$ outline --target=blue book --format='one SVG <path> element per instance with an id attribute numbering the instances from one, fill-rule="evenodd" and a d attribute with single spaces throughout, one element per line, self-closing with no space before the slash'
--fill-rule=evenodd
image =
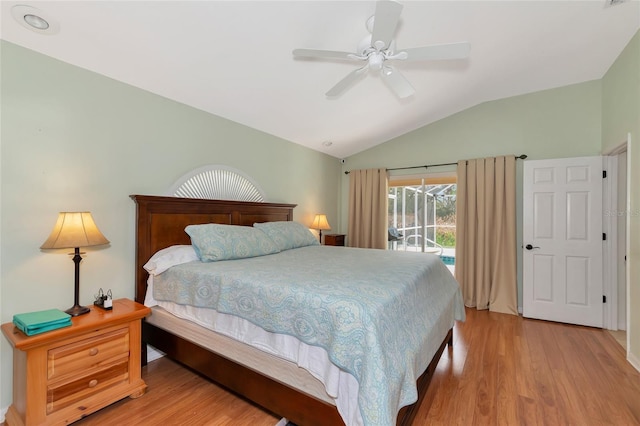
<path id="1" fill-rule="evenodd" d="M 13 315 L 13 322 L 15 326 L 29 336 L 60 328 L 69 326 L 72 324 L 70 315 L 58 309 L 46 310 Z"/>

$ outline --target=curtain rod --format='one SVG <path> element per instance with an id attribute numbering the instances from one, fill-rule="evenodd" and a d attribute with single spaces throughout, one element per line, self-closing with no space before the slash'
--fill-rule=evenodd
<path id="1" fill-rule="evenodd" d="M 402 170 L 419 168 L 423 168 L 427 169 L 427 168 L 443 166 L 457 165 L 457 163 L 443 163 L 439 164 L 434 164 L 428 165 L 414 166 L 406 167 L 394 168 L 390 168 L 386 169 L 387 171 L 396 170 Z M 527 158 L 527 154 L 521 154 L 523 155 L 516 156 L 516 161 L 517 159 L 521 159 L 523 160 Z M 351 172 L 349 171 L 345 171 L 344 174 L 348 174 Z"/>

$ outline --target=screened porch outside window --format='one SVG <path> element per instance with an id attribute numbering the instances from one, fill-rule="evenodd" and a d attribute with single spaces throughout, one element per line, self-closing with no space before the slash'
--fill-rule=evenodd
<path id="1" fill-rule="evenodd" d="M 440 178 L 438 183 L 431 184 L 428 178 L 415 179 L 389 182 L 388 207 L 389 228 L 388 249 L 393 250 L 427 252 L 439 255 L 452 272 L 454 271 L 455 259 L 455 215 L 456 187 L 455 178 L 448 178 L 443 184 Z"/>

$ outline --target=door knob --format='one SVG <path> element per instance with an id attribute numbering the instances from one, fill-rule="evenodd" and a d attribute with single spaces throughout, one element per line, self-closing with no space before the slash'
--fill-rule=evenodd
<path id="1" fill-rule="evenodd" d="M 532 244 L 527 244 L 525 247 L 527 250 L 538 249 L 541 247 L 535 246 L 530 245 Z"/>

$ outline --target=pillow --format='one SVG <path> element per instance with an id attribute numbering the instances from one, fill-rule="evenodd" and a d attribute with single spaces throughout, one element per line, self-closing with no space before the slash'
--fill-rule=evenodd
<path id="1" fill-rule="evenodd" d="M 199 260 L 199 259 L 192 245 L 175 245 L 164 249 L 160 250 L 154 254 L 144 266 L 144 269 L 148 271 L 150 275 L 158 275 L 160 274 L 172 266 Z"/>
<path id="2" fill-rule="evenodd" d="M 254 228 L 246 226 L 227 225 L 217 224 L 205 224 L 201 225 L 190 225 L 185 228 L 186 233 L 190 236 L 193 245 L 201 261 L 206 262 L 235 259 L 254 257 L 276 253 L 280 251 L 273 241 L 265 234 Z"/>
<path id="3" fill-rule="evenodd" d="M 274 222 L 254 223 L 254 227 L 262 231 L 274 241 L 280 251 L 301 247 L 315 245 L 320 245 L 318 240 L 308 228 L 298 222 L 288 221 Z"/>

